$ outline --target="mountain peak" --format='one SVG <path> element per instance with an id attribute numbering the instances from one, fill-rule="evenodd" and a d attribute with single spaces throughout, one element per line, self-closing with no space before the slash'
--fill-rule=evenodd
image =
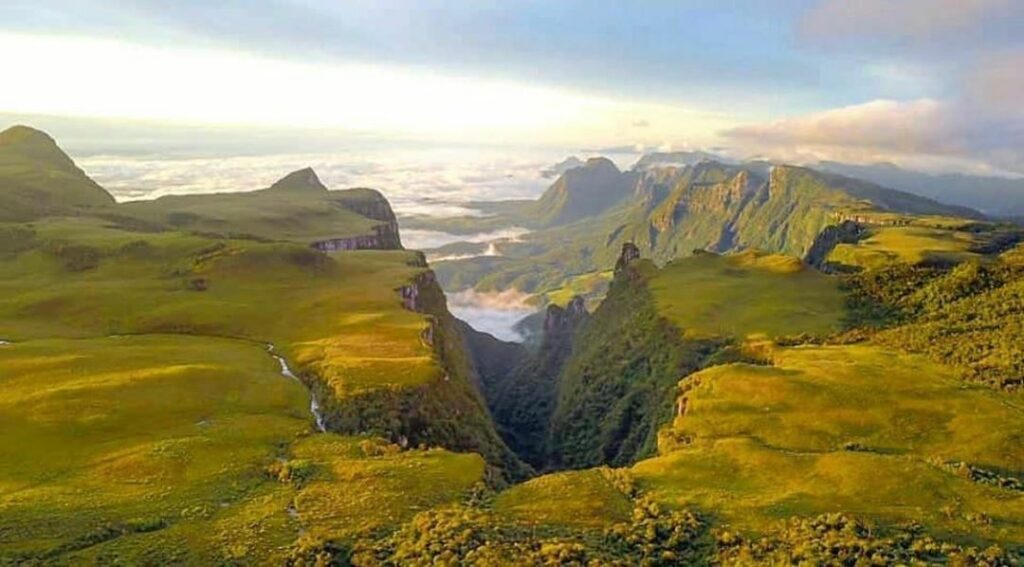
<path id="1" fill-rule="evenodd" d="M 320 180 L 316 173 L 310 166 L 293 172 L 287 175 L 272 185 L 269 190 L 285 192 L 307 191 L 326 192 L 327 188 Z"/>
<path id="2" fill-rule="evenodd" d="M 16 125 L 0 132 L 0 148 L 13 152 L 23 157 L 34 161 L 47 163 L 65 168 L 74 167 L 73 161 L 57 144 L 55 140 L 48 134 L 40 130 L 25 125 Z"/>
<path id="3" fill-rule="evenodd" d="M 593 157 L 587 159 L 583 166 L 584 168 L 591 169 L 607 169 L 614 170 L 617 174 L 620 171 L 616 165 L 610 159 L 603 157 Z"/>
<path id="4" fill-rule="evenodd" d="M 21 143 L 36 144 L 43 143 L 52 145 L 56 145 L 55 140 L 43 131 L 24 125 L 15 125 L 0 132 L 0 145 L 4 145 Z"/>

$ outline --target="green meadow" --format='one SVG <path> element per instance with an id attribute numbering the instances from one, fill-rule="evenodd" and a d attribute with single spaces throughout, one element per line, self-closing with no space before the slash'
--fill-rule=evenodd
<path id="1" fill-rule="evenodd" d="M 910 264 L 931 263 L 951 264 L 981 257 L 971 250 L 983 241 L 976 235 L 968 232 L 928 226 L 897 226 L 870 228 L 867 237 L 854 244 L 839 243 L 826 260 L 835 264 L 863 268 L 879 268 L 894 262 L 901 262 Z"/>
<path id="2" fill-rule="evenodd" d="M 0 297 L 0 565 L 96 564 L 359 565 L 849 564 L 942 563 L 1002 566 L 1024 545 L 1024 404 L 1020 401 L 1021 251 L 1008 227 L 989 230 L 950 218 L 897 215 L 900 203 L 943 214 L 938 204 L 797 168 L 775 169 L 775 184 L 808 207 L 782 225 L 787 199 L 771 202 L 746 229 L 777 251 L 807 244 L 840 204 L 895 226 L 872 226 L 858 243 L 838 245 L 828 260 L 864 268 L 855 274 L 825 275 L 794 257 L 748 249 L 728 255 L 699 253 L 656 267 L 669 248 L 612 271 L 566 244 L 551 278 L 536 271 L 534 258 L 491 258 L 486 261 L 531 263 L 530 286 L 547 303 L 564 304 L 577 294 L 606 298 L 589 314 L 557 334 L 536 351 L 477 338 L 475 348 L 446 308 L 443 293 L 419 253 L 402 250 L 390 205 L 372 190 L 327 191 L 310 169 L 293 173 L 268 189 L 241 194 L 176 197 L 117 205 L 42 133 L 15 128 L 0 134 Z M 708 165 L 714 186 L 683 179 L 658 217 L 667 229 L 686 225 L 677 244 L 723 238 L 712 219 L 746 190 L 747 174 Z M 533 470 L 498 437 L 483 390 L 509 377 L 527 380 L 516 419 L 534 429 Z M 626 238 L 617 227 L 580 221 L 572 243 L 589 245 L 591 237 Z M 359 236 L 370 249 L 327 253 L 310 246 L 315 241 Z M 326 433 L 313 418 L 311 396 L 326 420 Z M 505 358 L 482 361 L 481 343 Z M 882 199 L 888 212 L 874 211 L 864 199 Z M 509 273 L 491 270 L 495 287 Z M 995 544 L 1010 550 L 962 548 Z"/>
<path id="3" fill-rule="evenodd" d="M 39 339 L 0 346 L 0 534 L 0 557 L 4 560 L 80 562 L 216 562 L 243 559 L 284 562 L 300 537 L 346 541 L 379 528 L 397 525 L 425 507 L 459 501 L 483 475 L 483 462 L 477 455 L 458 455 L 440 450 L 400 452 L 382 440 L 313 433 L 307 389 L 285 376 L 261 344 L 238 340 L 174 335 L 150 335 L 86 339 Z"/>
<path id="4" fill-rule="evenodd" d="M 1024 408 L 989 388 L 964 385 L 950 369 L 918 357 L 866 346 L 786 347 L 773 352 L 771 366 L 736 364 L 714 367 L 695 374 L 681 384 L 683 412 L 663 435 L 662 455 L 636 464 L 632 470 L 640 484 L 658 500 L 676 506 L 697 506 L 739 529 L 761 534 L 791 516 L 807 517 L 830 512 L 845 512 L 888 525 L 918 522 L 932 533 L 962 541 L 1016 543 L 1024 541 L 1024 491 L 984 481 L 978 469 L 1012 480 L 1024 469 Z"/>
<path id="5" fill-rule="evenodd" d="M 673 261 L 650 277 L 649 285 L 660 314 L 692 337 L 725 336 L 744 337 L 759 335 L 774 337 L 804 333 L 827 334 L 839 329 L 844 315 L 844 296 L 836 280 L 804 266 L 799 260 L 791 257 L 749 251 L 738 254 L 721 256 L 706 253 Z"/>
<path id="6" fill-rule="evenodd" d="M 427 324 L 423 316 L 401 308 L 397 289 L 423 270 L 412 266 L 414 254 L 402 251 L 357 251 L 328 256 L 295 244 L 235 239 L 218 239 L 177 232 L 140 233 L 109 226 L 102 220 L 82 218 L 42 220 L 25 228 L 8 227 L 21 235 L 20 250 L 8 253 L 7 261 L 0 262 L 0 337 L 15 340 L 50 337 L 98 337 L 133 334 L 172 333 L 240 338 L 274 344 L 301 370 L 314 372 L 340 394 L 381 387 L 424 383 L 440 372 L 429 348 L 418 337 Z"/>
<path id="7" fill-rule="evenodd" d="M 298 187 L 276 187 L 268 189 L 243 193 L 178 196 L 166 196 L 156 200 L 125 203 L 121 208 L 124 213 L 140 220 L 184 230 L 229 235 L 254 235 L 269 239 L 296 241 L 304 244 L 315 241 L 372 233 L 373 227 L 381 223 L 350 210 L 346 205 L 371 200 L 377 193 L 369 190 L 351 190 L 340 192 Z"/>

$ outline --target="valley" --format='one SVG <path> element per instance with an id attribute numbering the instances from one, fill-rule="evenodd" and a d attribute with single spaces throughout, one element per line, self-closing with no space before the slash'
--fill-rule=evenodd
<path id="1" fill-rule="evenodd" d="M 568 565 L 822 563 L 1013 565 L 1022 561 L 1024 539 L 1024 230 L 974 211 L 827 172 L 784 164 L 722 163 L 700 154 L 690 164 L 662 166 L 655 155 L 624 171 L 606 158 L 570 161 L 551 169 L 552 185 L 539 199 L 473 203 L 480 216 L 397 217 L 385 195 L 373 189 L 329 189 L 312 169 L 297 170 L 264 189 L 117 203 L 42 131 L 15 126 L 0 138 L 0 564 Z M 469 292 L 535 310 L 515 326 L 522 342 L 503 341 L 453 316 L 455 292 Z M 405 250 L 401 233 L 405 230 L 504 235 L 482 242 L 450 242 L 426 251 Z"/>

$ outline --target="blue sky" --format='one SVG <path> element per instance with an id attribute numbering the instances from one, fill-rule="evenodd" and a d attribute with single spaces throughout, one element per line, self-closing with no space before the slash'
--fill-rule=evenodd
<path id="1" fill-rule="evenodd" d="M 556 1 L 461 1 L 313 0 L 143 1 L 53 0 L 49 2 L 9 0 L 0 7 L 0 35 L 6 35 L 4 46 L 25 54 L 24 72 L 61 65 L 104 101 L 55 100 L 41 91 L 57 87 L 41 72 L 36 93 L 30 82 L 21 93 L 0 94 L 0 111 L 207 123 L 316 126 L 438 139 L 608 145 L 723 146 L 751 154 L 810 159 L 893 160 L 925 165 L 1021 172 L 1024 120 L 1016 100 L 1024 84 L 1024 2 L 1013 0 L 912 0 Z M 204 87 L 211 91 L 207 100 L 194 92 Z M 297 113 L 291 104 L 302 104 L 308 113 Z M 336 98 L 312 93 L 332 89 Z"/>

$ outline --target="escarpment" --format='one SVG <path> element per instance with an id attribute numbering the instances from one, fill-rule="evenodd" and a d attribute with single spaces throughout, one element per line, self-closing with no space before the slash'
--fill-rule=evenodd
<path id="1" fill-rule="evenodd" d="M 348 237 L 342 237 L 316 241 L 311 244 L 312 248 L 325 252 L 360 250 L 387 250 L 402 249 L 396 222 L 383 225 L 378 225 L 373 228 L 374 234 L 360 235 Z"/>
<path id="2" fill-rule="evenodd" d="M 314 386 L 327 399 L 324 410 L 328 430 L 343 433 L 369 433 L 385 437 L 404 447 L 439 446 L 453 450 L 480 453 L 495 470 L 498 477 L 508 480 L 522 479 L 533 472 L 508 447 L 497 433 L 484 401 L 477 387 L 477 378 L 472 361 L 466 350 L 458 322 L 448 312 L 444 295 L 432 271 L 426 270 L 396 290 L 396 299 L 407 309 L 425 315 L 426 323 L 420 336 L 425 346 L 431 350 L 437 367 L 436 375 L 424 383 L 398 387 L 376 388 L 339 399 L 335 394 L 314 378 Z"/>
<path id="3" fill-rule="evenodd" d="M 609 293 L 593 314 L 587 311 L 582 297 L 576 297 L 564 307 L 550 305 L 545 314 L 541 344 L 535 353 L 469 329 L 470 344 L 489 409 L 505 442 L 525 461 L 541 471 L 602 465 L 624 466 L 656 452 L 659 429 L 673 418 L 674 394 L 679 380 L 701 367 L 728 343 L 721 339 L 691 339 L 659 314 L 646 280 L 657 269 L 651 261 L 640 258 L 640 249 L 632 243 L 624 244 Z M 500 358 L 502 364 L 489 363 Z"/>
<path id="4" fill-rule="evenodd" d="M 827 262 L 828 255 L 840 244 L 852 244 L 857 242 L 865 235 L 865 229 L 859 221 L 851 220 L 842 220 L 839 224 L 827 226 L 817 237 L 804 257 L 804 261 L 809 265 L 826 272 L 834 271 L 834 267 Z"/>
<path id="5" fill-rule="evenodd" d="M 397 218 L 386 198 L 376 190 L 368 189 L 349 189 L 334 197 L 338 205 L 367 219 L 378 222 L 366 234 L 344 237 L 331 238 L 315 241 L 310 245 L 315 249 L 327 252 L 334 251 L 365 250 L 392 250 L 403 249 L 401 242 Z"/>

